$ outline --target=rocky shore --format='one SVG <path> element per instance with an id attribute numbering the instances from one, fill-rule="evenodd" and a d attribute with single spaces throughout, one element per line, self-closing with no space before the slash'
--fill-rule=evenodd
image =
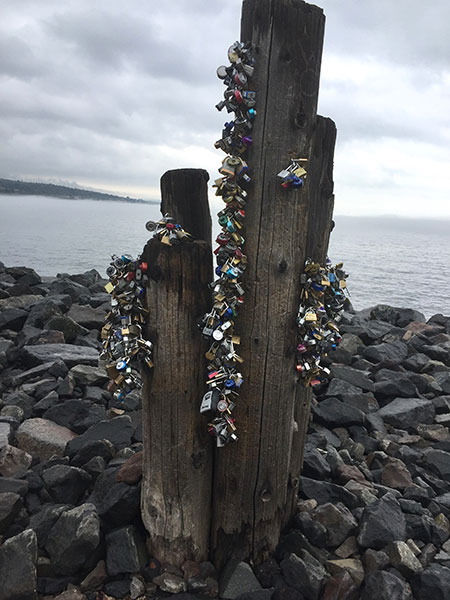
<path id="1" fill-rule="evenodd" d="M 100 330 L 110 301 L 97 271 L 41 279 L 31 268 L 6 267 L 0 263 L 0 600 L 29 600 L 39 598 L 66 600 L 175 597 L 181 600 L 215 598 L 250 600 L 367 600 L 450 599 L 450 317 L 435 315 L 427 321 L 419 311 L 380 306 L 357 313 L 345 313 L 341 326 L 342 343 L 332 357 L 330 382 L 316 390 L 306 445 L 298 510 L 288 531 L 284 532 L 273 557 L 255 568 L 245 563 L 232 562 L 219 574 L 210 563 L 187 563 L 180 569 L 161 564 L 147 553 L 139 506 L 142 452 L 141 406 L 139 394 L 131 393 L 124 402 L 116 402 L 106 390 L 107 376 L 98 364 Z"/>

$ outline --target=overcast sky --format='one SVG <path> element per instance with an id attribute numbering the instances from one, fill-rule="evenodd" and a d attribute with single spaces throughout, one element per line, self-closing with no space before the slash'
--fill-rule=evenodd
<path id="1" fill-rule="evenodd" d="M 226 49 L 239 35 L 241 0 L 190 0 L 94 0 L 2 0 L 0 11 L 0 177 L 66 183 L 159 200 L 159 178 L 168 168 L 204 167 L 214 179 L 223 154 L 212 147 L 219 137 L 225 116 L 213 108 L 223 94 L 223 85 L 215 76 L 216 67 L 226 62 Z M 323 0 L 316 3 L 323 8 L 327 18 L 319 106 L 319 113 L 336 121 L 338 135 L 335 159 L 335 213 L 351 215 L 389 214 L 450 218 L 450 2 L 446 0 Z"/>

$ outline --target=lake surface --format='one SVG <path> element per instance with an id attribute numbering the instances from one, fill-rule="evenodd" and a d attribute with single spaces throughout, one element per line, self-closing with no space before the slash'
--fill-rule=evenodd
<path id="1" fill-rule="evenodd" d="M 158 204 L 135 204 L 123 202 L 81 200 L 67 200 L 37 196 L 0 195 L 0 259 L 8 266 L 24 265 L 34 268 L 40 275 L 53 276 L 62 272 L 76 273 L 95 268 L 104 276 L 112 254 L 127 253 L 138 256 L 150 235 L 145 228 L 145 221 L 157 219 L 160 215 Z M 333 263 L 343 261 L 349 276 L 348 282 L 352 302 L 357 310 L 379 303 L 415 308 L 425 313 L 427 317 L 438 312 L 450 315 L 450 221 L 419 220 L 399 218 L 342 217 L 336 216 L 336 226 L 331 237 L 329 255 Z"/>

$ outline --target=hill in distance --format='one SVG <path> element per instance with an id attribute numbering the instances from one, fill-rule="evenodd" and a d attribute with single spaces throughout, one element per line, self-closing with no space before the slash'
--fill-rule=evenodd
<path id="1" fill-rule="evenodd" d="M 36 195 L 49 196 L 65 199 L 86 199 L 128 202 L 137 203 L 146 203 L 153 204 L 158 203 L 129 197 L 124 197 L 115 195 L 59 185 L 43 183 L 18 181 L 0 178 L 0 194 Z"/>

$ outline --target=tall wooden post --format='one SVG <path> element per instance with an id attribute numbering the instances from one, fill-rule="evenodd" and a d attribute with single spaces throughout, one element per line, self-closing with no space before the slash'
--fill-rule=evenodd
<path id="1" fill-rule="evenodd" d="M 204 391 L 205 364 L 204 359 L 205 345 L 196 325 L 196 319 L 210 307 L 208 284 L 212 280 L 211 234 L 208 202 L 200 200 L 207 198 L 207 178 L 204 171 L 191 169 L 189 173 L 185 171 L 170 171 L 162 177 L 162 211 L 170 210 L 183 227 L 189 230 L 189 219 L 192 209 L 186 190 L 198 200 L 196 207 L 199 222 L 203 224 L 202 240 L 168 248 L 152 238 L 144 248 L 144 258 L 149 264 L 150 282 L 147 290 L 148 324 L 148 336 L 154 343 L 154 371 L 145 373 L 143 395 L 144 469 L 142 499 L 142 517 L 149 536 L 150 552 L 160 560 L 179 565 L 186 560 L 206 560 L 208 553 L 211 504 L 212 454 L 211 440 L 206 431 L 204 419 L 199 413 L 199 404 Z M 166 197 L 166 189 L 172 189 L 170 199 Z"/>
<path id="2" fill-rule="evenodd" d="M 294 352 L 296 345 L 296 316 L 300 290 L 299 275 L 308 252 L 321 259 L 327 247 L 332 207 L 332 187 L 322 194 L 317 187 L 325 188 L 332 157 L 331 131 L 316 115 L 325 17 L 321 9 L 299 0 L 243 0 L 241 41 L 251 40 L 257 64 L 251 87 L 257 94 L 257 118 L 253 133 L 253 147 L 246 157 L 253 178 L 246 208 L 246 237 L 245 252 L 248 257 L 245 303 L 236 322 L 236 332 L 241 335 L 240 354 L 245 360 L 242 370 L 245 380 L 235 412 L 240 438 L 238 442 L 218 451 L 215 460 L 211 549 L 215 562 L 220 566 L 231 556 L 260 561 L 277 545 L 281 528 L 289 518 L 297 493 L 310 391 L 298 385 L 294 367 Z M 290 164 L 290 158 L 309 158 L 306 168 L 310 175 L 304 188 L 285 190 L 281 186 L 276 174 Z M 319 149 L 319 140 L 329 154 L 325 159 Z"/>

